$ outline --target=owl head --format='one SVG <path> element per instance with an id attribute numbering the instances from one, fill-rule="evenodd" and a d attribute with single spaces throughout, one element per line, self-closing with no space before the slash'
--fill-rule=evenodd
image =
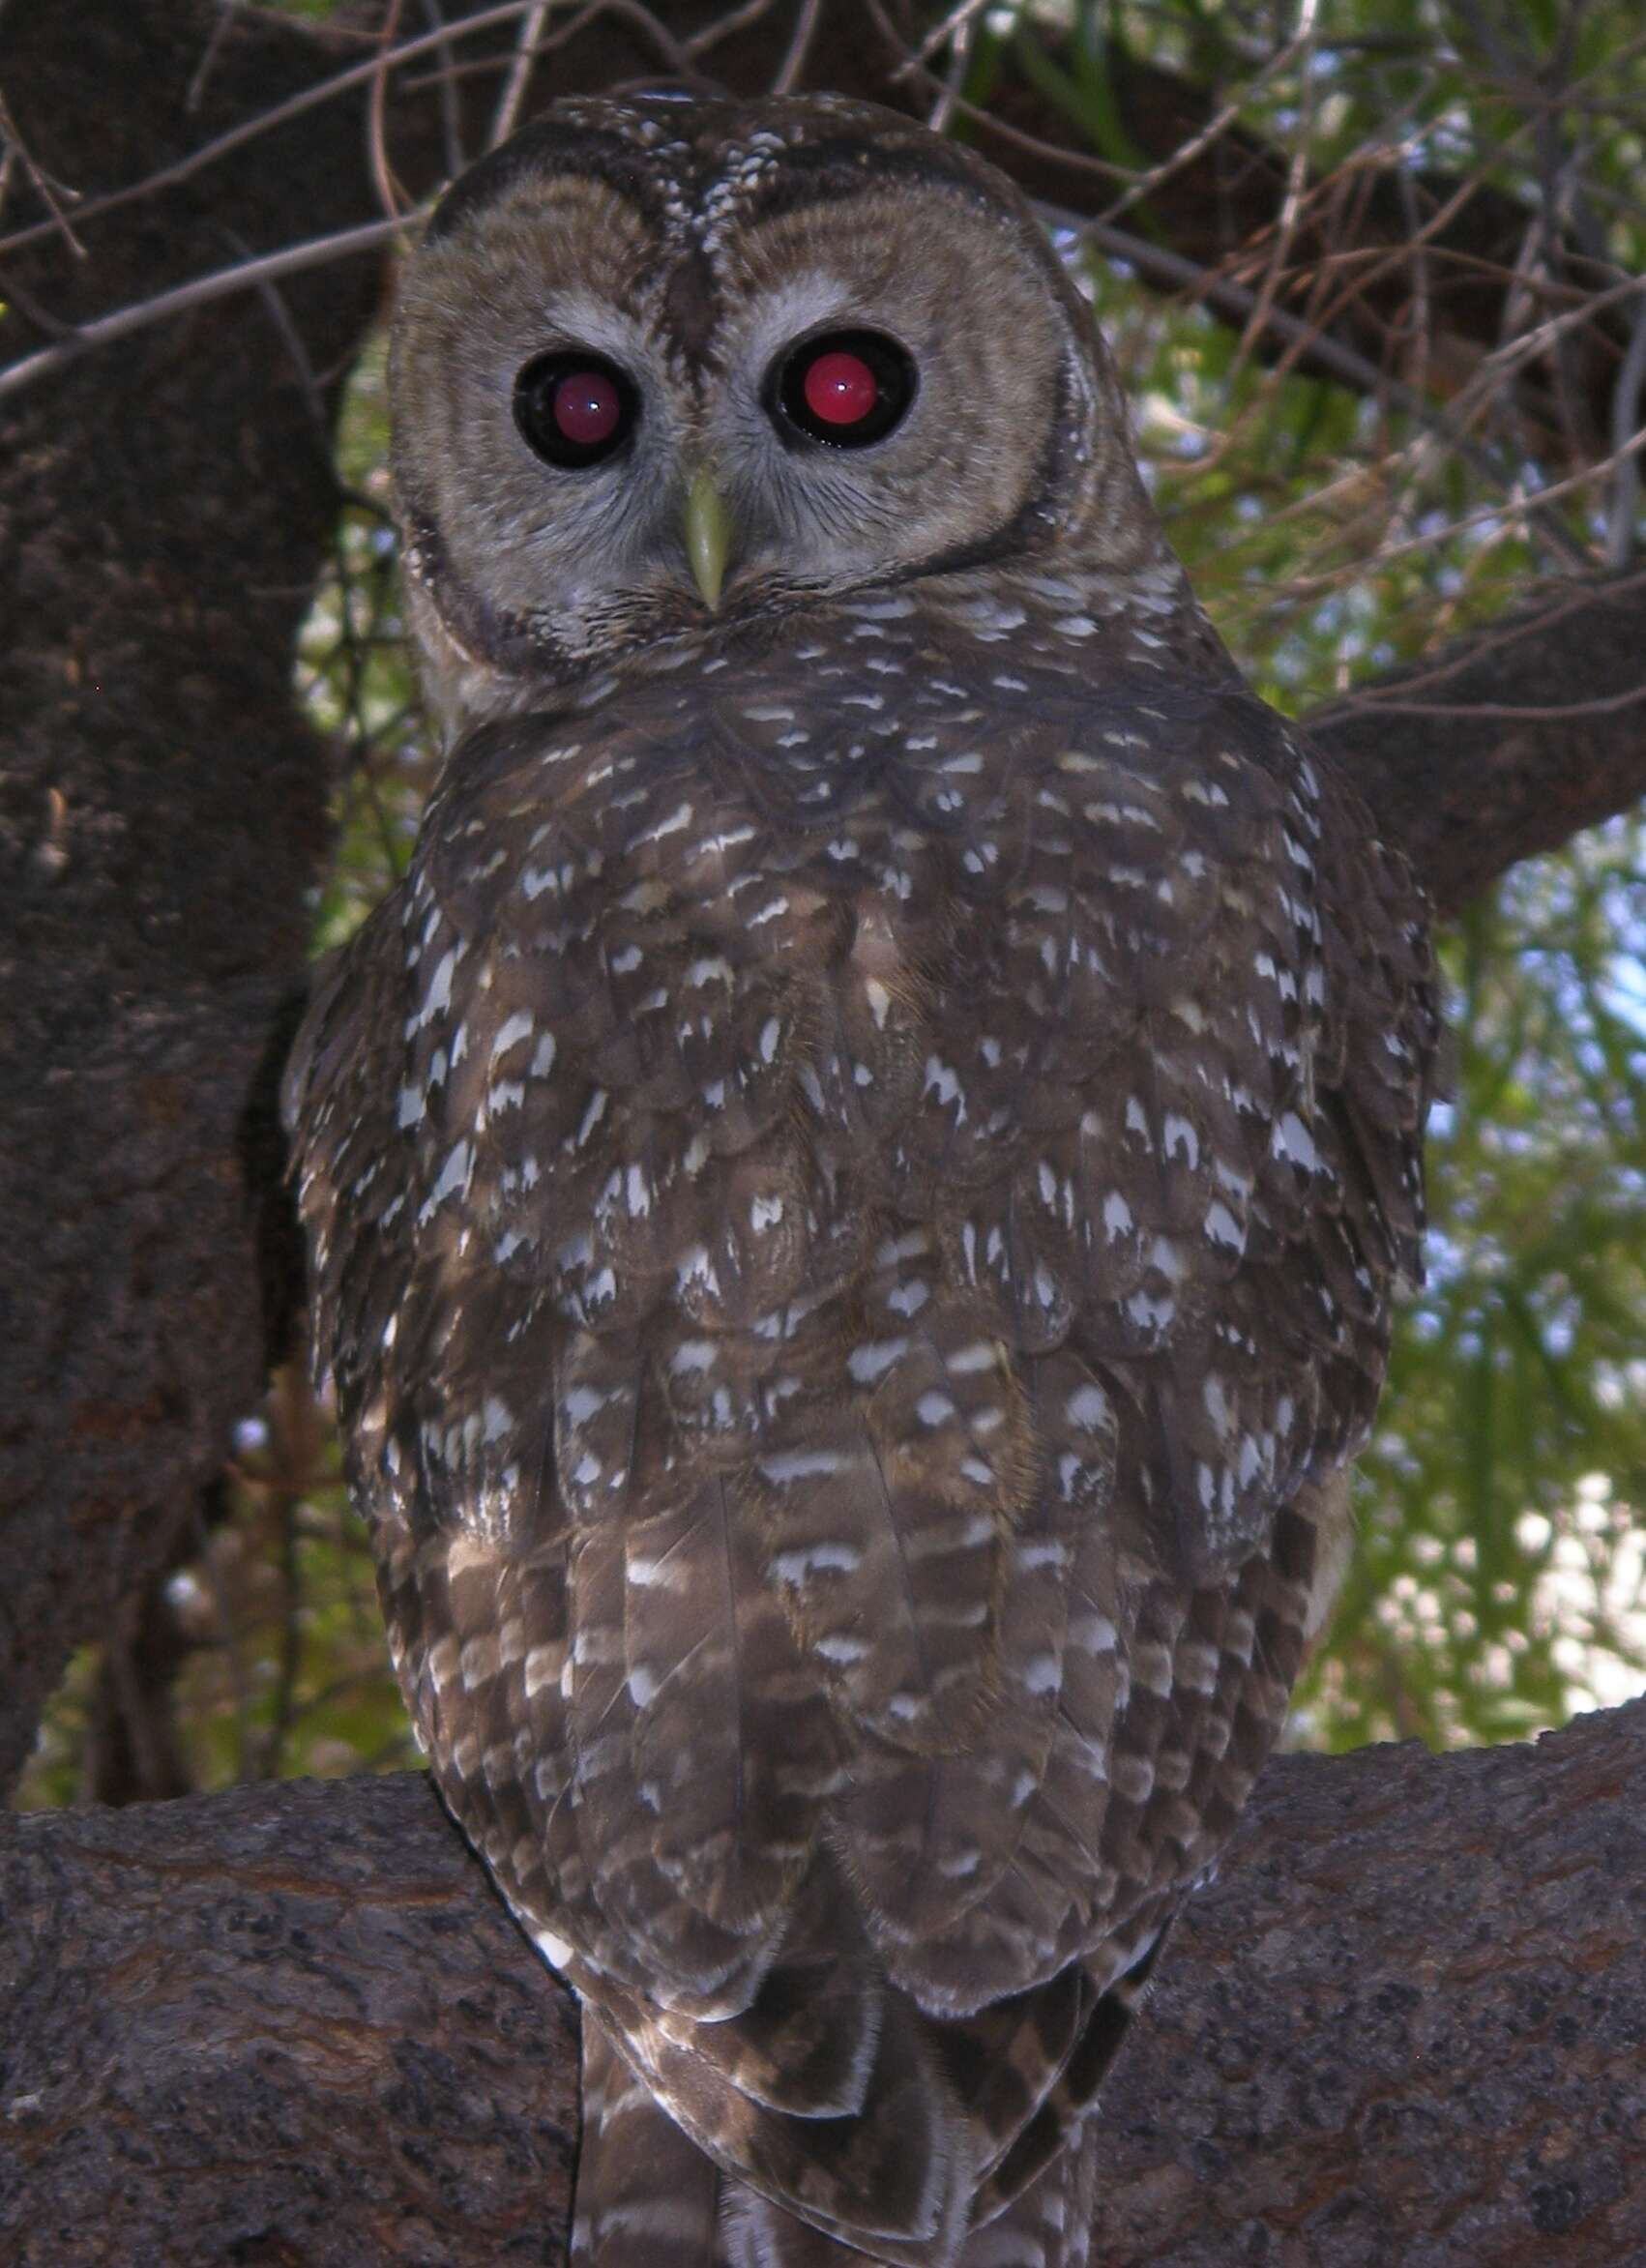
<path id="1" fill-rule="evenodd" d="M 438 208 L 401 288 L 391 360 L 394 462 L 406 545 L 410 608 L 436 705 L 450 728 L 535 704 L 644 651 L 690 653 L 840 593 L 1013 570 L 1132 569 L 1161 543 L 1135 471 L 1126 411 L 1104 348 L 1043 234 L 1013 186 L 977 156 L 886 110 L 832 98 L 708 103 L 663 97 L 562 103 L 460 178 Z"/>

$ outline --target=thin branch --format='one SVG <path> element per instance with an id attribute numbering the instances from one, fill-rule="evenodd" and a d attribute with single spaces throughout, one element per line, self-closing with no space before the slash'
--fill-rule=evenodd
<path id="1" fill-rule="evenodd" d="M 385 57 L 374 53 L 368 60 L 347 68 L 233 128 L 168 165 L 159 167 L 140 180 L 84 202 L 74 216 L 80 226 L 112 211 L 181 184 L 234 150 L 316 106 L 371 80 L 384 67 Z M 400 42 L 386 59 L 391 68 L 517 18 L 539 0 L 502 0 L 500 4 L 458 21 Z M 15 251 L 68 225 L 56 217 L 45 221 L 32 223 L 0 239 L 0 256 Z"/>
<path id="2" fill-rule="evenodd" d="M 224 0 L 214 22 L 185 97 L 184 109 L 191 115 L 197 113 L 217 61 L 228 37 L 245 9 L 245 0 Z"/>
<path id="3" fill-rule="evenodd" d="M 404 220 L 379 220 L 215 271 L 81 326 L 52 345 L 26 356 L 0 372 L 0 398 L 17 394 L 90 352 L 139 332 L 183 311 L 296 273 L 376 249 L 404 234 Z"/>
<path id="4" fill-rule="evenodd" d="M 264 275 L 253 285 L 285 349 L 309 413 L 309 423 L 329 470 L 332 462 L 331 433 L 320 383 L 302 337 L 276 280 Z M 232 230 L 220 232 L 245 264 L 256 257 Z"/>
<path id="5" fill-rule="evenodd" d="M 528 87 L 537 51 L 553 0 L 535 0 L 529 11 L 521 20 L 508 74 L 499 98 L 487 146 L 495 149 L 513 133 Z"/>
<path id="6" fill-rule="evenodd" d="M 793 91 L 803 72 L 821 14 L 821 0 L 801 0 L 794 30 L 772 88 L 774 95 L 785 95 Z"/>
<path id="7" fill-rule="evenodd" d="M 1387 696 L 1380 696 L 1370 688 L 1365 700 L 1345 701 L 1310 718 L 1311 727 L 1330 717 L 1341 716 L 1352 708 L 1374 707 L 1379 715 L 1403 715 L 1442 718 L 1486 719 L 1507 722 L 1563 722 L 1597 716 L 1615 714 L 1646 703 L 1646 682 L 1612 696 L 1546 705 L 1503 704 L 1471 700 L 1465 704 L 1413 702 L 1397 697 L 1397 688 L 1391 688 Z"/>
<path id="8" fill-rule="evenodd" d="M 1281 208 L 1257 298 L 1238 344 L 1236 367 L 1267 328 L 1268 316 L 1287 265 L 1307 199 L 1310 143 L 1314 121 L 1314 91 L 1306 72 L 1303 98 L 1299 110 L 1297 140 L 1288 167 Z M 1297 41 L 1307 49 L 1312 45 L 1315 18 L 1315 0 L 1301 0 Z"/>
<path id="9" fill-rule="evenodd" d="M 1633 553 L 1640 483 L 1640 458 L 1631 442 L 1640 437 L 1643 393 L 1646 389 L 1646 282 L 1644 279 L 1637 286 L 1639 298 L 1628 350 L 1614 388 L 1611 409 L 1611 435 L 1617 473 L 1607 529 L 1606 556 L 1609 566 L 1623 568 Z"/>
<path id="10" fill-rule="evenodd" d="M 38 197 L 44 204 L 51 219 L 36 225 L 36 235 L 60 234 L 75 257 L 86 258 L 86 250 L 70 221 L 58 194 L 59 185 L 54 184 L 31 155 L 21 137 L 0 89 L 0 140 L 6 145 L 0 161 L 0 191 L 5 188 L 5 175 L 14 158 L 21 166 Z M 10 248 L 1 240 L 0 252 Z"/>
<path id="11" fill-rule="evenodd" d="M 1054 143 L 1014 126 L 991 111 L 957 95 L 952 100 L 955 112 L 969 122 L 986 128 L 990 134 L 1039 159 L 1055 161 L 1060 166 L 1111 182 L 1130 183 L 1136 179 L 1135 170 L 1060 143 Z M 886 13 L 882 0 L 864 0 L 872 22 L 890 45 L 902 47 L 905 61 L 887 75 L 889 85 L 916 71 L 937 101 L 947 93 L 947 81 L 909 49 Z"/>
<path id="12" fill-rule="evenodd" d="M 906 50 L 906 59 L 893 74 L 894 81 L 927 64 L 932 56 L 953 39 L 969 34 L 992 0 L 960 0 L 958 4 L 927 33 L 917 50 Z"/>
<path id="13" fill-rule="evenodd" d="M 1488 451 L 1460 432 L 1455 420 L 1353 349 L 1283 309 L 1271 307 L 1265 328 L 1362 393 L 1386 401 L 1430 431 L 1502 493 L 1512 490 L 1511 478 Z M 1068 236 L 1085 242 L 1143 275 L 1185 288 L 1199 303 L 1234 320 L 1245 320 L 1256 307 L 1256 294 L 1177 252 L 1111 225 L 1037 200 L 1036 209 Z M 1593 563 L 1584 549 L 1560 528 L 1550 525 L 1541 531 L 1571 571 L 1585 572 Z"/>
<path id="14" fill-rule="evenodd" d="M 771 13 L 776 0 L 746 0 L 744 5 L 727 11 L 685 42 L 686 52 L 693 59 L 750 27 Z"/>
<path id="15" fill-rule="evenodd" d="M 1356 687 L 1347 697 L 1310 711 L 1310 728 L 1327 725 L 1353 712 L 1402 698 L 1415 691 L 1440 686 L 1475 669 L 1487 656 L 1512 652 L 1526 636 L 1526 622 L 1518 613 L 1497 627 L 1473 633 L 1458 651 L 1397 677 L 1386 687 L 1373 680 Z M 1646 590 L 1646 569 L 1601 583 L 1590 582 L 1563 597 L 1558 604 L 1538 610 L 1537 630 L 1540 639 L 1552 641 L 1562 625 L 1599 602 L 1618 603 Z M 1439 714 L 1476 714 L 1475 702 L 1440 706 Z"/>
<path id="16" fill-rule="evenodd" d="M 386 102 L 390 69 L 389 58 L 404 0 L 390 0 L 381 31 L 378 67 L 370 82 L 367 110 L 367 138 L 371 174 L 379 202 L 386 217 L 398 220 L 404 210 L 387 153 Z"/>
<path id="17" fill-rule="evenodd" d="M 442 128 L 446 169 L 453 179 L 466 167 L 467 160 L 463 139 L 461 109 L 457 89 L 453 76 L 455 62 L 451 54 L 443 56 L 443 67 L 438 75 Z M 440 0 L 423 0 L 424 11 L 432 25 L 444 27 L 445 21 Z"/>

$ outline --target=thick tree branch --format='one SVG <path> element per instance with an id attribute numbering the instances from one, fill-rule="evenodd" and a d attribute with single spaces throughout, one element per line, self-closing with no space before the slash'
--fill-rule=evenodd
<path id="1" fill-rule="evenodd" d="M 1633 806 L 1646 788 L 1646 572 L 1546 589 L 1514 613 L 1420 663 L 1367 682 L 1351 696 L 1305 719 L 1311 737 L 1355 781 L 1389 839 L 1403 846 L 1427 883 L 1440 914 L 1454 916 L 1514 863 L 1561 845 L 1578 831 Z"/>
<path id="2" fill-rule="evenodd" d="M 23 2268 L 203 2268 L 231 2260 L 310 2268 L 464 2268 L 562 2259 L 575 2128 L 575 2013 L 500 1906 L 419 1778 L 279 1786 L 127 1811 L 42 1814 L 0 1825 L 0 2251 Z M 1274 1763 L 1213 1889 L 1190 1906 L 1101 2114 L 1108 2177 L 1093 2256 L 1108 2268 L 1225 2268 L 1235 2260 L 1352 2268 L 1456 2260 L 1490 2268 L 1631 2268 L 1646 2255 L 1646 2152 L 1641 2151 L 1641 2043 L 1646 2034 L 1646 1704 L 1583 1720 L 1538 1744 L 1436 1758 L 1412 1746 Z"/>

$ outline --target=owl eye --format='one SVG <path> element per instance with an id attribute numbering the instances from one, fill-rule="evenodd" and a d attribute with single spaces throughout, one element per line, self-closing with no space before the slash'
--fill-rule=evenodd
<path id="1" fill-rule="evenodd" d="M 533 453 L 560 469 L 581 469 L 604 461 L 626 443 L 639 419 L 639 395 L 629 375 L 604 357 L 576 348 L 543 354 L 525 365 L 515 378 L 513 412 L 517 428 Z"/>
<path id="2" fill-rule="evenodd" d="M 877 442 L 897 427 L 915 397 L 917 378 L 914 363 L 902 347 L 887 336 L 864 329 L 814 336 L 790 348 L 775 365 L 769 384 L 769 407 L 779 429 L 830 447 L 856 448 Z"/>

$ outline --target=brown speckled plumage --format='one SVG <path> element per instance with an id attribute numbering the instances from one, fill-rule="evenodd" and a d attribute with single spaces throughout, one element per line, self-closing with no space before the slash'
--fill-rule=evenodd
<path id="1" fill-rule="evenodd" d="M 319 1321 L 378 1558 L 395 1659 L 443 1794 L 515 1911 L 585 2005 L 585 2128 L 574 2248 L 601 2265 L 880 2261 L 1041 2268 L 1084 2260 L 1098 2128 L 1081 2126 L 1175 1906 L 1214 1863 L 1272 1741 L 1346 1544 L 1343 1471 L 1368 1429 L 1385 1360 L 1392 1280 L 1418 1267 L 1421 1123 L 1435 1015 L 1421 902 L 1354 800 L 1245 689 L 1194 604 L 1147 508 L 1108 362 L 1031 221 L 986 167 L 882 112 L 803 103 L 566 106 L 455 191 L 406 287 L 396 352 L 397 447 L 419 633 L 453 745 L 406 878 L 319 984 L 288 1085 Z M 763 454 L 760 374 L 788 332 L 849 319 L 893 329 L 918 359 L 922 391 L 902 428 L 842 464 Z M 603 322 L 652 391 L 627 464 L 556 476 L 509 436 L 507 386 L 527 355 Z M 718 614 L 698 603 L 673 528 L 690 465 L 714 463 L 742 531 Z"/>

